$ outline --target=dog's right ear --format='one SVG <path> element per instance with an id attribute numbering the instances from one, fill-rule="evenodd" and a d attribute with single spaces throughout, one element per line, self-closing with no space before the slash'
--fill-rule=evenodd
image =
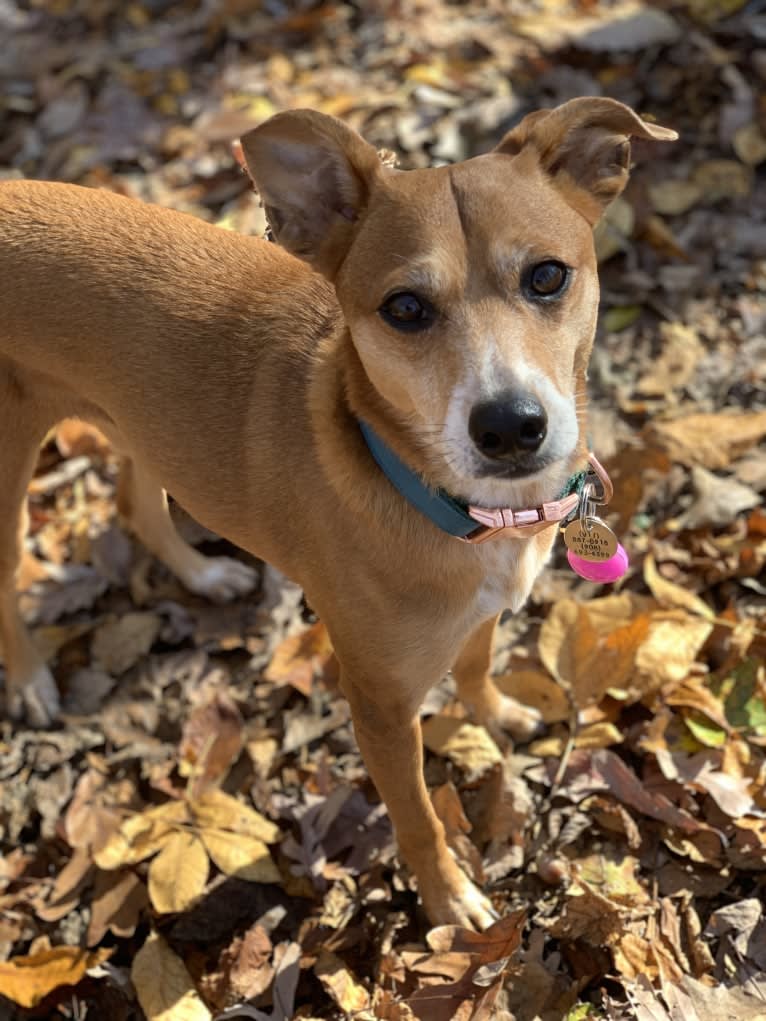
<path id="1" fill-rule="evenodd" d="M 382 168 L 376 150 L 339 119 L 310 110 L 296 110 L 278 114 L 243 136 L 234 150 L 236 158 L 246 167 L 263 202 L 269 223 L 278 242 L 293 254 L 307 261 L 332 280 L 348 250 L 356 222 L 366 204 L 370 188 Z"/>

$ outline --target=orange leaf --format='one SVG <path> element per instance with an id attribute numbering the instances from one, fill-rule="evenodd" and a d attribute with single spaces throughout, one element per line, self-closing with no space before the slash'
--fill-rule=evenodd
<path id="1" fill-rule="evenodd" d="M 333 655 L 332 646 L 326 628 L 322 622 L 318 622 L 301 633 L 288 637 L 278 646 L 272 659 L 264 673 L 265 679 L 281 685 L 290 684 L 306 697 L 310 694 L 315 673 L 321 673 L 329 663 Z"/>
<path id="2" fill-rule="evenodd" d="M 78 947 L 60 946 L 33 955 L 16 957 L 0 964 L 0 994 L 23 1007 L 34 1007 L 53 991 L 62 986 L 74 986 L 80 982 L 87 970 L 108 959 L 113 954 L 113 948 L 104 948 L 91 952 Z"/>

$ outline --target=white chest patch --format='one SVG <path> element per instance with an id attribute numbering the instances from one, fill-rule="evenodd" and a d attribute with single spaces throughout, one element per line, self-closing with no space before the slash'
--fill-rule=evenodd
<path id="1" fill-rule="evenodd" d="M 517 613 L 528 597 L 535 579 L 549 557 L 540 555 L 537 543 L 498 538 L 487 542 L 477 548 L 485 569 L 484 580 L 477 593 L 475 607 L 478 616 L 483 619 L 498 613 L 507 608 Z"/>

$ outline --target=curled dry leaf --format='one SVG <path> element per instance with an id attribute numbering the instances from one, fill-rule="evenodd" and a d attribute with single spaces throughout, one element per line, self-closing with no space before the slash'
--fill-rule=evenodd
<path id="1" fill-rule="evenodd" d="M 123 822 L 118 830 L 112 834 L 105 844 L 94 853 L 94 861 L 101 868 L 108 870 L 138 863 L 150 857 L 159 851 L 170 835 L 183 826 L 188 825 L 190 820 L 188 808 L 183 801 L 172 801 L 129 816 Z"/>

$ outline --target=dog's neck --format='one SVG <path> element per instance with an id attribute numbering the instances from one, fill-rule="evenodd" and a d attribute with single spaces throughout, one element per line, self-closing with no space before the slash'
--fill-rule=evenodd
<path id="1" fill-rule="evenodd" d="M 434 491 L 388 447 L 367 422 L 360 420 L 359 425 L 368 448 L 377 465 L 402 496 L 443 531 L 450 535 L 471 543 L 483 542 L 497 535 L 516 538 L 525 538 L 539 531 L 559 524 L 575 512 L 579 505 L 588 470 L 584 469 L 571 476 L 557 500 L 545 503 L 537 507 L 520 509 L 502 508 L 493 510 L 467 506 L 440 489 Z"/>

